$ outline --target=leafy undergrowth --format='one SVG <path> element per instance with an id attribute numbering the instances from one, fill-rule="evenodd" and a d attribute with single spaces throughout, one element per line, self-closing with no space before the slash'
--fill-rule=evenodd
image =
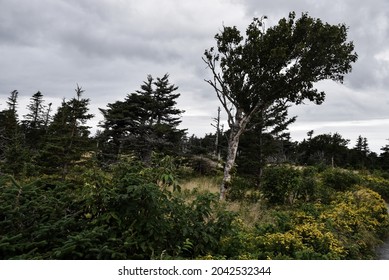
<path id="1" fill-rule="evenodd" d="M 247 223 L 247 217 L 244 211 L 239 212 L 244 215 L 234 221 L 235 234 L 223 239 L 221 243 L 221 255 L 227 258 L 242 259 L 366 259 L 375 258 L 374 249 L 388 229 L 388 219 L 387 210 L 383 201 L 377 193 L 359 186 L 355 191 L 348 191 L 337 195 L 335 199 L 328 204 L 324 204 L 320 202 L 310 203 L 300 203 L 293 206 L 276 206 L 263 209 L 262 215 L 258 215 L 256 221 L 251 224 Z"/>
<path id="2" fill-rule="evenodd" d="M 260 188 L 253 187 L 248 179 L 236 178 L 226 202 L 220 202 L 217 195 L 221 177 L 194 177 L 180 181 L 177 176 L 179 172 L 171 158 L 156 158 L 152 165 L 146 166 L 128 157 L 106 171 L 94 166 L 76 168 L 68 179 L 64 181 L 54 176 L 45 176 L 20 182 L 7 175 L 0 176 L 0 256 L 4 259 L 365 259 L 374 258 L 374 249 L 388 230 L 389 224 L 385 202 L 377 192 L 384 195 L 388 192 L 388 183 L 385 179 L 370 175 L 362 175 L 342 170 L 327 170 L 320 172 L 314 169 L 299 169 L 284 166 L 268 168 L 264 173 L 264 177 Z"/>
<path id="3" fill-rule="evenodd" d="M 233 224 L 234 234 L 221 239 L 218 255 L 209 254 L 204 258 L 211 259 L 215 258 L 238 259 L 375 259 L 375 247 L 380 244 L 389 230 L 389 219 L 385 202 L 382 198 L 389 190 L 389 181 L 373 175 L 361 175 L 356 172 L 339 169 L 328 169 L 320 172 L 313 168 L 296 168 L 292 166 L 278 166 L 268 168 L 264 173 L 264 177 L 260 188 L 249 188 L 250 181 L 241 178 L 235 181 L 233 187 L 240 189 L 230 190 L 229 199 L 226 204 L 228 209 L 239 214 Z"/>

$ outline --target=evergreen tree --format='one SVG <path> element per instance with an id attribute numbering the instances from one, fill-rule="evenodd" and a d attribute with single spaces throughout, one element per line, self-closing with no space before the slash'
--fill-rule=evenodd
<path id="1" fill-rule="evenodd" d="M 40 164 L 46 173 L 52 173 L 61 174 L 64 179 L 67 174 L 69 167 L 75 162 L 81 159 L 82 155 L 91 150 L 91 141 L 89 137 L 90 132 L 86 122 L 94 116 L 88 113 L 89 99 L 82 98 L 83 90 L 77 84 L 76 92 L 76 96 L 69 101 L 63 100 L 61 105 L 54 116 L 51 124 L 49 125 L 46 137 L 45 146 L 40 157 Z"/>
<path id="2" fill-rule="evenodd" d="M 13 90 L 11 93 L 10 97 L 9 97 L 7 102 L 6 102 L 8 106 L 8 111 L 9 111 L 16 116 L 17 112 L 17 102 L 18 94 L 19 94 L 17 90 Z"/>
<path id="3" fill-rule="evenodd" d="M 349 140 L 344 138 L 338 133 L 330 134 L 324 134 L 318 135 L 307 140 L 304 139 L 300 144 L 298 148 L 299 154 L 299 163 L 311 165 L 322 164 L 334 166 L 346 166 L 348 162 L 348 147 Z"/>
<path id="4" fill-rule="evenodd" d="M 174 84 L 170 84 L 168 79 L 170 75 L 166 74 L 161 78 L 157 78 L 154 84 L 155 85 L 155 89 L 152 100 L 153 108 L 151 108 L 152 116 L 151 120 L 155 120 L 155 125 L 150 125 L 155 132 L 154 137 L 154 141 L 157 140 L 153 150 L 164 153 L 172 153 L 178 149 L 181 145 L 181 142 L 186 133 L 184 129 L 178 129 L 178 126 L 182 123 L 181 115 L 184 111 L 176 108 L 176 100 L 180 95 L 180 93 L 175 93 L 178 88 Z"/>
<path id="5" fill-rule="evenodd" d="M 6 102 L 8 106 L 8 109 L 4 110 L 1 112 L 2 116 L 2 121 L 0 125 L 1 125 L 3 133 L 3 137 L 5 137 L 7 142 L 13 141 L 18 131 L 18 126 L 19 124 L 17 112 L 17 106 L 18 102 L 17 100 L 18 96 L 18 92 L 19 91 L 15 90 L 11 92 L 7 102 Z"/>
<path id="6" fill-rule="evenodd" d="M 176 108 L 176 99 L 181 95 L 174 92 L 179 88 L 169 82 L 169 75 L 166 74 L 161 78 L 154 79 L 150 74 L 141 86 L 141 89 L 128 95 L 124 101 L 119 101 L 107 105 L 108 109 L 100 109 L 104 117 L 104 121 L 101 125 L 104 129 L 100 139 L 103 155 L 107 159 L 115 159 L 118 155 L 129 152 L 134 153 L 144 161 L 149 161 L 152 151 L 167 153 L 172 153 L 177 152 L 177 148 L 180 144 L 185 134 L 185 130 L 177 128 L 181 121 L 180 115 L 184 112 Z"/>
<path id="7" fill-rule="evenodd" d="M 371 167 L 372 164 L 371 159 L 369 156 L 370 155 L 370 151 L 368 145 L 368 141 L 366 137 L 362 137 L 360 134 L 357 139 L 356 144 L 352 150 L 350 151 L 351 157 L 350 161 L 350 165 L 354 167 L 355 168 L 364 168 Z"/>
<path id="8" fill-rule="evenodd" d="M 388 144 L 381 148 L 381 150 L 382 152 L 379 157 L 380 165 L 382 169 L 388 172 L 389 172 L 389 144 Z"/>
<path id="9" fill-rule="evenodd" d="M 3 172 L 13 174 L 14 176 L 18 176 L 23 173 L 26 161 L 28 158 L 25 148 L 25 137 L 21 132 L 18 117 L 17 110 L 18 100 L 18 92 L 19 91 L 15 90 L 10 93 L 10 96 L 7 101 L 8 109 L 4 110 L 0 112 L 0 146 L 1 150 L 0 152 L 0 156 L 3 162 L 2 168 Z"/>
<path id="10" fill-rule="evenodd" d="M 49 103 L 46 111 L 45 112 L 44 116 L 44 120 L 43 124 L 44 128 L 46 131 L 47 132 L 48 127 L 51 120 L 52 103 Z"/>
<path id="11" fill-rule="evenodd" d="M 31 97 L 30 102 L 27 106 L 28 112 L 24 117 L 24 119 L 22 122 L 22 126 L 26 140 L 27 138 L 26 144 L 30 149 L 35 154 L 39 148 L 41 148 L 43 137 L 46 131 L 45 126 L 44 128 L 45 122 L 45 107 L 43 98 L 43 94 L 39 91 Z"/>
<path id="12" fill-rule="evenodd" d="M 288 109 L 290 106 L 279 100 L 260 114 L 254 116 L 249 125 L 250 129 L 242 135 L 239 151 L 239 155 L 237 159 L 238 168 L 256 176 L 258 183 L 262 174 L 262 169 L 269 159 L 273 162 L 286 161 L 286 155 L 283 147 L 283 139 L 289 139 L 289 135 L 286 131 L 289 125 L 295 121 L 296 117 L 288 118 Z"/>
<path id="13" fill-rule="evenodd" d="M 29 110 L 28 114 L 24 115 L 24 122 L 26 126 L 33 129 L 41 127 L 44 123 L 44 119 L 45 113 L 44 111 L 45 107 L 44 105 L 43 94 L 39 91 L 33 95 L 30 100 L 31 100 L 29 105 L 27 106 L 28 112 Z"/>
<path id="14" fill-rule="evenodd" d="M 204 135 L 206 136 L 202 137 L 198 137 L 193 134 L 193 135 L 189 137 L 187 144 L 188 148 L 188 153 L 192 155 L 209 155 L 213 154 L 214 155 L 215 150 L 216 132 L 215 134 L 210 133 Z M 222 150 L 224 142 L 223 134 L 219 135 L 218 145 L 219 151 L 224 153 L 223 148 Z"/>

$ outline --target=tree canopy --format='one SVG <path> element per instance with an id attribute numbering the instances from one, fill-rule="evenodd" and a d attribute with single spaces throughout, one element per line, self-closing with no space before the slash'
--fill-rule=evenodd
<path id="1" fill-rule="evenodd" d="M 205 51 L 203 59 L 212 73 L 212 79 L 206 80 L 214 89 L 228 116 L 228 121 L 231 131 L 229 141 L 229 147 L 221 193 L 222 199 L 231 179 L 230 172 L 234 164 L 240 136 L 248 127 L 252 119 L 257 115 L 265 116 L 268 109 L 278 102 L 283 103 L 301 104 L 305 99 L 320 104 L 324 101 L 325 93 L 318 91 L 315 87 L 316 82 L 327 79 L 343 82 L 344 75 L 351 71 L 352 65 L 357 59 L 353 43 L 347 41 L 347 28 L 344 24 L 332 25 L 311 17 L 304 13 L 297 20 L 295 13 L 290 13 L 288 18 L 281 19 L 277 25 L 265 30 L 262 19 L 255 18 L 247 28 L 245 37 L 236 27 L 223 27 L 222 31 L 215 36 L 217 48 L 213 47 Z"/>
<path id="2" fill-rule="evenodd" d="M 181 94 L 175 93 L 178 87 L 169 83 L 169 75 L 165 74 L 162 78 L 154 79 L 150 74 L 141 86 L 141 89 L 133 93 L 127 95 L 124 101 L 117 101 L 114 103 L 108 104 L 107 109 L 100 109 L 104 117 L 101 127 L 104 129 L 101 138 L 105 145 L 103 153 L 106 156 L 116 157 L 124 152 L 131 152 L 135 154 L 144 161 L 149 161 L 152 151 L 169 153 L 173 151 L 180 142 L 185 134 L 185 129 L 178 129 L 178 126 L 181 122 L 181 114 L 185 112 L 176 108 L 176 100 Z"/>

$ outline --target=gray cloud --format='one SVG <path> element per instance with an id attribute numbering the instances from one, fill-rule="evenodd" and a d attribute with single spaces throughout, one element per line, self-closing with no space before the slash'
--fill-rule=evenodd
<path id="1" fill-rule="evenodd" d="M 0 0 L 0 108 L 3 108 L 10 91 L 18 89 L 20 93 L 20 110 L 24 110 L 30 96 L 39 89 L 50 100 L 72 97 L 77 82 L 84 87 L 86 97 L 91 98 L 91 110 L 100 118 L 97 108 L 124 98 L 127 93 L 137 90 L 147 74 L 160 77 L 166 72 L 170 73 L 171 81 L 177 85 L 181 94 L 179 105 L 185 110 L 183 126 L 189 127 L 189 133 L 203 134 L 214 130 L 209 124 L 219 104 L 214 92 L 203 80 L 211 75 L 201 60 L 204 50 L 216 44 L 213 38 L 223 25 L 236 25 L 243 31 L 254 17 L 268 15 L 267 26 L 275 25 L 280 18 L 287 16 L 290 11 L 296 11 L 297 15 L 305 12 L 332 24 L 345 23 L 349 28 L 349 38 L 354 42 L 359 58 L 351 74 L 346 77 L 344 85 L 325 83 L 318 85 L 327 92 L 326 102 L 320 106 L 309 105 L 293 108 L 292 113 L 298 114 L 300 124 L 315 121 L 330 122 L 389 118 L 388 104 L 389 98 L 386 90 L 389 86 L 389 2 L 382 0 L 372 2 L 345 0 L 333 2 L 306 0 L 296 1 L 278 0 L 268 1 L 246 0 L 190 1 L 170 0 L 166 1 L 148 0 L 123 1 L 117 0 L 33 0 L 29 1 L 15 0 Z"/>

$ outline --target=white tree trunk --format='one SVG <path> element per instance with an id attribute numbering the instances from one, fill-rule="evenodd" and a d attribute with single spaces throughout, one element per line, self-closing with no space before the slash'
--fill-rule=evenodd
<path id="1" fill-rule="evenodd" d="M 231 133 L 229 137 L 229 143 L 228 147 L 226 163 L 225 163 L 223 180 L 220 189 L 220 200 L 225 200 L 226 194 L 227 191 L 231 184 L 231 177 L 232 179 L 231 173 L 234 166 L 238 148 L 240 135 L 241 135 L 243 130 L 244 129 L 241 128 L 237 129 L 231 129 Z"/>

